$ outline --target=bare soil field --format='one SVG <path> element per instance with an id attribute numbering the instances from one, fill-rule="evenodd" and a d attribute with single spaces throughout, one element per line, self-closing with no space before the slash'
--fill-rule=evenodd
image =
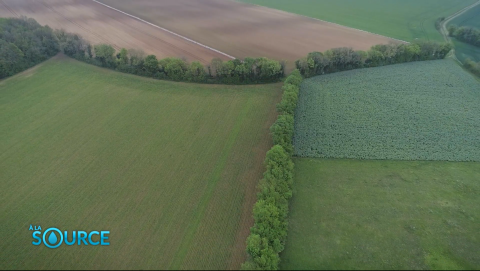
<path id="1" fill-rule="evenodd" d="M 226 0 L 138 0 L 134 1 L 126 0 L 99 0 L 103 3 L 162 27 L 238 58 L 250 57 L 267 57 L 280 60 L 287 60 L 289 67 L 293 67 L 293 62 L 308 53 L 314 51 L 324 51 L 331 48 L 340 47 L 350 47 L 363 50 L 368 49 L 375 44 L 388 43 L 395 40 L 386 37 L 330 23 L 316 20 L 274 9 Z"/>
<path id="2" fill-rule="evenodd" d="M 0 17 L 18 17 L 23 15 L 33 18 L 43 25 L 48 25 L 53 28 L 62 28 L 70 32 L 78 33 L 93 44 L 104 43 L 110 44 L 118 50 L 122 48 L 142 49 L 149 54 L 155 54 L 158 58 L 171 57 L 183 57 L 190 61 L 197 60 L 203 63 L 208 63 L 213 58 L 218 57 L 224 59 L 229 59 L 228 57 L 188 41 L 162 30 L 104 6 L 89 0 L 0 0 Z"/>

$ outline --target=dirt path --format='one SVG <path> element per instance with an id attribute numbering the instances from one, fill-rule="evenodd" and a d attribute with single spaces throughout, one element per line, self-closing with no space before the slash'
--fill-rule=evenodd
<path id="1" fill-rule="evenodd" d="M 447 42 L 451 42 L 451 40 L 448 34 L 448 31 L 446 27 L 449 22 L 455 18 L 459 16 L 475 6 L 480 4 L 480 0 L 475 3 L 467 7 L 466 7 L 444 19 L 442 23 L 440 28 L 440 32 L 443 36 L 445 41 Z M 450 53 L 452 58 L 462 65 L 464 64 L 456 57 L 455 51 L 455 47 Z"/>

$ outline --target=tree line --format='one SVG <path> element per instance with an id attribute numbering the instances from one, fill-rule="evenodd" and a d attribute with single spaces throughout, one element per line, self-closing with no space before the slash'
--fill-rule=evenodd
<path id="1" fill-rule="evenodd" d="M 10 76 L 34 66 L 41 62 L 50 58 L 58 53 L 60 49 L 58 40 L 52 29 L 47 26 L 42 26 L 32 19 L 23 18 L 0 18 L 0 79 Z"/>
<path id="2" fill-rule="evenodd" d="M 450 25 L 448 28 L 449 36 L 455 37 L 458 40 L 470 44 L 474 46 L 480 47 L 480 30 L 476 28 L 463 26 L 464 27 L 459 27 L 455 25 Z M 463 61 L 464 67 L 477 76 L 480 76 L 480 61 L 476 62 L 471 59 L 467 59 Z"/>
<path id="3" fill-rule="evenodd" d="M 118 71 L 143 76 L 176 81 L 181 81 L 203 83 L 240 84 L 263 83 L 277 82 L 284 77 L 284 73 L 285 63 L 261 57 L 259 58 L 245 58 L 243 61 L 238 59 L 224 61 L 218 58 L 213 59 L 210 64 L 205 66 L 201 62 L 195 61 L 189 63 L 184 59 L 171 57 L 158 60 L 155 55 L 147 55 L 142 50 L 134 49 L 127 50 L 123 47 L 118 53 L 112 46 L 105 44 L 98 44 L 93 46 L 77 34 L 68 33 L 62 30 L 56 30 L 55 32 L 59 39 L 62 50 L 67 55 L 82 61 L 99 66 L 117 70 Z"/>
<path id="4" fill-rule="evenodd" d="M 455 25 L 449 25 L 448 30 L 449 36 L 455 37 L 457 39 L 461 41 L 475 46 L 480 47 L 480 30 L 476 28 L 472 27 L 469 27 L 465 26 L 459 27 Z"/>
<path id="5" fill-rule="evenodd" d="M 140 49 L 128 49 L 123 48 L 119 51 L 107 44 L 92 45 L 78 34 L 69 33 L 63 30 L 53 30 L 47 26 L 42 26 L 31 18 L 16 18 L 0 19 L 0 79 L 12 75 L 29 68 L 55 55 L 61 51 L 65 54 L 78 60 L 99 66 L 137 75 L 169 80 L 202 83 L 241 84 L 266 83 L 276 82 L 284 77 L 286 63 L 262 57 L 239 59 L 224 61 L 218 58 L 214 59 L 206 66 L 197 61 L 189 63 L 184 59 L 172 57 L 158 60 L 155 55 L 148 55 Z"/>
<path id="6" fill-rule="evenodd" d="M 324 52 L 313 52 L 295 62 L 297 68 L 304 77 L 308 77 L 354 69 L 371 67 L 375 67 L 400 63 L 426 60 L 443 59 L 453 47 L 450 43 L 442 43 L 431 41 L 417 41 L 407 44 L 395 44 L 395 43 L 376 45 L 372 46 L 370 50 L 366 51 L 357 50 L 357 52 L 351 48 L 336 48 L 328 50 Z"/>
<path id="7" fill-rule="evenodd" d="M 288 225 L 287 219 L 288 211 L 288 201 L 292 196 L 293 175 L 294 165 L 292 160 L 293 150 L 292 140 L 294 131 L 294 112 L 297 104 L 299 89 L 301 83 L 303 79 L 299 71 L 295 70 L 291 75 L 287 77 L 282 88 L 283 90 L 282 100 L 277 106 L 278 113 L 280 113 L 275 123 L 270 128 L 273 139 L 274 146 L 267 152 L 265 162 L 266 170 L 258 186 L 257 202 L 255 204 L 253 210 L 254 224 L 251 228 L 251 232 L 247 240 L 247 248 L 248 258 L 246 262 L 242 264 L 242 270 L 277 270 L 279 265 L 280 260 L 279 253 L 283 251 L 287 235 Z"/>

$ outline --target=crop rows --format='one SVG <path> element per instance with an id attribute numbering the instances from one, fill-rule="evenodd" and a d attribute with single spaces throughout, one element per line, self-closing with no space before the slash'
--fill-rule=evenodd
<path id="1" fill-rule="evenodd" d="M 294 154 L 303 157 L 371 159 L 469 161 L 480 161 L 480 83 L 449 59 L 401 64 L 376 68 L 362 69 L 314 77 L 306 80 L 302 84 L 295 116 Z"/>

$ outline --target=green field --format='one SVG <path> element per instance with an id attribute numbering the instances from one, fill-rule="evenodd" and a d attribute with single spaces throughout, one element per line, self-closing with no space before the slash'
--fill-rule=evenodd
<path id="1" fill-rule="evenodd" d="M 294 1 L 287 0 L 240 0 L 244 2 L 261 5 L 331 22 L 367 31 L 406 41 L 412 41 L 416 39 L 426 39 L 430 40 L 443 41 L 443 37 L 436 29 L 434 24 L 438 18 L 448 16 L 465 7 L 475 2 L 476 0 L 388 0 L 301 0 Z"/>
<path id="2" fill-rule="evenodd" d="M 400 64 L 342 72 L 308 78 L 302 83 L 295 115 L 295 132 L 294 137 L 295 155 L 302 157 L 335 158 L 412 160 L 473 161 L 480 161 L 480 83 L 471 75 L 462 70 L 453 60 L 436 60 Z"/>
<path id="3" fill-rule="evenodd" d="M 480 230 L 479 226 L 480 214 L 480 163 L 405 161 L 380 161 L 334 160 L 300 158 L 295 160 L 296 169 L 295 192 L 290 205 L 288 241 L 282 256 L 282 269 L 404 269 L 408 270 L 425 269 L 480 269 Z"/>
<path id="4" fill-rule="evenodd" d="M 269 127 L 276 118 L 275 105 L 280 99 L 281 92 L 279 84 L 247 86 L 197 85 L 154 80 L 123 74 L 89 65 L 64 57 L 56 57 L 28 71 L 0 82 L 0 229 L 1 269 L 185 269 L 189 268 L 208 269 L 239 268 L 246 256 L 245 241 L 253 222 L 251 211 L 255 196 L 255 187 L 264 170 L 262 162 L 270 145 Z M 63 230 L 110 230 L 110 246 L 62 246 L 56 249 L 32 245 L 32 232 L 27 230 L 31 224 L 44 228 L 57 227 Z"/>
<path id="5" fill-rule="evenodd" d="M 449 22 L 449 25 L 466 26 L 480 28 L 480 5 L 476 5 L 476 6 L 466 12 L 455 18 Z"/>
<path id="6" fill-rule="evenodd" d="M 467 59 L 469 59 L 473 60 L 477 62 L 480 61 L 480 48 L 470 44 L 459 41 L 454 38 L 450 38 L 452 39 L 455 46 L 455 53 L 458 59 L 463 62 Z"/>
<path id="7" fill-rule="evenodd" d="M 480 5 L 478 5 L 473 8 L 462 14 L 449 22 L 449 25 L 456 25 L 460 27 L 463 26 L 471 27 L 480 28 Z M 480 48 L 457 40 L 454 38 L 452 38 L 455 46 L 455 52 L 458 59 L 463 62 L 468 58 L 473 60 L 477 62 L 480 61 Z"/>

